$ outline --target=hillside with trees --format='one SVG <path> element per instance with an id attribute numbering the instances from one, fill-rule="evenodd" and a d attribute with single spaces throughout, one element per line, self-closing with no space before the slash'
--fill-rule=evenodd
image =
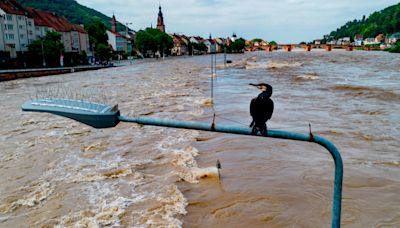
<path id="1" fill-rule="evenodd" d="M 336 40 L 343 37 L 350 37 L 352 40 L 356 34 L 361 34 L 364 38 L 371 37 L 375 37 L 380 34 L 389 35 L 400 31 L 400 2 L 398 4 L 388 7 L 380 11 L 372 13 L 368 18 L 364 15 L 362 19 L 358 20 L 357 19 L 348 22 L 344 25 L 336 30 L 337 31 L 332 31 L 329 35 L 325 35 L 323 39 L 328 40 L 334 39 Z"/>
<path id="2" fill-rule="evenodd" d="M 56 14 L 64 17 L 70 22 L 74 24 L 88 24 L 94 20 L 99 20 L 106 25 L 107 28 L 111 29 L 111 18 L 95 10 L 79 4 L 79 3 L 74 0 L 18 0 L 16 1 L 25 7 L 29 7 L 34 8 L 40 10 L 52 12 L 56 13 Z M 118 22 L 117 31 L 123 31 L 126 29 L 125 26 Z"/>

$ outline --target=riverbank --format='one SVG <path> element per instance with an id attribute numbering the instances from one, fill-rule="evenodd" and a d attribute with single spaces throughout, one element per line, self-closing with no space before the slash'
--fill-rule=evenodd
<path id="1" fill-rule="evenodd" d="M 85 66 L 71 67 L 49 68 L 41 68 L 23 69 L 1 70 L 0 71 L 0 82 L 3 81 L 15 80 L 18 79 L 34 77 L 38 77 L 54 75 L 70 73 L 86 71 L 97 70 L 107 68 L 111 66 L 94 65 L 96 66 Z"/>

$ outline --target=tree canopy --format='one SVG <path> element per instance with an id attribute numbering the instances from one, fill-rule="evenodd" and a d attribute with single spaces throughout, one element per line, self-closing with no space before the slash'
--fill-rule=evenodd
<path id="1" fill-rule="evenodd" d="M 400 41 L 397 41 L 395 45 L 387 51 L 390 51 L 388 52 L 395 53 L 400 53 Z"/>
<path id="2" fill-rule="evenodd" d="M 88 32 L 90 44 L 94 50 L 95 49 L 96 49 L 99 44 L 103 44 L 107 45 L 108 39 L 108 37 L 106 31 L 106 27 L 99 19 L 96 19 L 92 20 L 87 24 L 85 26 L 86 31 Z"/>
<path id="3" fill-rule="evenodd" d="M 167 51 L 173 47 L 173 41 L 171 37 L 167 34 L 166 33 L 154 28 L 146 28 L 145 30 L 139 31 L 136 34 L 136 39 L 135 41 L 136 47 L 140 52 L 145 53 L 148 51 L 152 51 L 154 53 L 158 51 L 162 52 L 166 50 L 168 50 Z"/>
<path id="4" fill-rule="evenodd" d="M 207 46 L 203 43 L 197 43 L 189 42 L 188 47 L 189 55 L 192 55 L 193 54 L 192 51 L 196 51 L 195 50 L 200 53 L 203 53 L 207 51 Z"/>
<path id="5" fill-rule="evenodd" d="M 95 50 L 96 54 L 97 57 L 102 61 L 108 61 L 112 56 L 112 50 L 108 45 L 101 43 L 97 45 Z"/>
<path id="6" fill-rule="evenodd" d="M 224 48 L 226 48 L 227 53 L 240 53 L 244 52 L 245 44 L 245 40 L 242 38 L 238 38 L 240 39 L 236 39 L 233 43 L 232 41 L 228 46 L 224 46 Z"/>
<path id="7" fill-rule="evenodd" d="M 251 41 L 254 42 L 261 42 L 264 40 L 260 38 L 255 38 Z"/>
<path id="8" fill-rule="evenodd" d="M 355 19 L 346 23 L 346 24 L 336 30 L 325 36 L 325 40 L 338 39 L 344 37 L 349 37 L 353 39 L 355 35 L 360 34 L 365 38 L 371 37 L 373 38 L 380 34 L 392 34 L 400 31 L 400 2 L 399 4 L 394 5 L 372 14 L 366 19 L 365 14 L 361 20 Z"/>
<path id="9" fill-rule="evenodd" d="M 32 56 L 36 61 L 36 65 L 41 65 L 42 57 L 44 56 L 47 66 L 59 66 L 59 60 L 61 55 L 64 51 L 64 47 L 61 41 L 61 34 L 60 34 L 56 32 L 47 32 L 45 37 L 42 39 L 36 40 L 32 42 L 32 43 L 28 45 L 28 49 Z M 43 49 L 43 54 L 42 52 Z"/>

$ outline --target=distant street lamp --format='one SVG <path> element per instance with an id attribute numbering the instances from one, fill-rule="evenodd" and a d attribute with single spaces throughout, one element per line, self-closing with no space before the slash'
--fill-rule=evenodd
<path id="1" fill-rule="evenodd" d="M 43 63 L 43 67 L 46 67 L 46 63 L 44 55 L 44 50 L 43 41 L 43 37 L 40 37 L 41 42 L 42 56 Z"/>
<path id="2" fill-rule="evenodd" d="M 126 27 L 126 33 L 128 36 L 128 28 L 129 30 L 128 25 L 132 25 L 134 23 L 130 22 L 126 22 L 128 23 L 125 23 Z"/>
<path id="3" fill-rule="evenodd" d="M 24 68 L 26 68 L 25 54 L 23 48 L 27 47 L 26 46 L 25 44 L 20 45 L 22 46 L 21 51 L 22 51 L 22 55 L 23 63 Z"/>
<path id="4" fill-rule="evenodd" d="M 125 23 L 126 27 L 126 37 L 128 38 L 129 37 L 130 38 L 129 34 L 129 30 L 128 25 L 132 25 L 134 23 L 130 22 L 126 22 L 128 23 Z M 127 50 L 126 50 L 128 53 L 128 39 L 127 42 L 127 46 L 126 44 Z M 129 56 L 131 56 L 131 53 L 129 53 Z"/>

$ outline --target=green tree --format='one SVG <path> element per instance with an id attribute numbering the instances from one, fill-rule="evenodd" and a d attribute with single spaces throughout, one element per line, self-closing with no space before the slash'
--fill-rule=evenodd
<path id="1" fill-rule="evenodd" d="M 400 2 L 398 4 L 388 7 L 380 11 L 372 13 L 367 19 L 364 14 L 362 20 L 356 20 L 350 21 L 341 27 L 330 33 L 330 37 L 334 39 L 338 39 L 344 37 L 348 37 L 352 38 L 358 34 L 362 34 L 364 38 L 372 37 L 372 38 L 380 34 L 392 34 L 400 31 Z"/>
<path id="2" fill-rule="evenodd" d="M 271 41 L 270 40 L 269 45 L 277 45 L 277 42 L 273 41 Z"/>
<path id="3" fill-rule="evenodd" d="M 239 38 L 240 39 L 236 39 L 234 42 L 233 41 L 230 45 L 232 52 L 239 53 L 244 52 L 245 44 L 245 40 L 243 38 Z"/>
<path id="4" fill-rule="evenodd" d="M 397 41 L 395 45 L 393 46 L 395 47 L 390 48 L 389 51 L 391 53 L 400 53 L 400 41 Z"/>
<path id="5" fill-rule="evenodd" d="M 256 38 L 251 41 L 255 42 L 259 42 L 264 41 L 260 38 Z"/>
<path id="6" fill-rule="evenodd" d="M 106 31 L 106 26 L 98 19 L 96 19 L 91 21 L 87 24 L 85 26 L 86 31 L 88 32 L 90 45 L 92 50 L 95 50 L 99 44 L 102 44 L 107 45 L 108 41 L 108 37 Z"/>
<path id="7" fill-rule="evenodd" d="M 199 42 L 201 43 L 196 44 L 196 48 L 194 49 L 198 49 L 197 50 L 204 53 L 205 51 L 206 53 L 208 49 L 205 43 Z"/>
<path id="8" fill-rule="evenodd" d="M 162 52 L 166 51 L 168 53 L 173 46 L 173 41 L 171 37 L 167 34 L 157 29 L 151 28 L 147 28 L 144 30 L 140 31 L 136 33 L 136 37 L 135 44 L 137 49 L 143 54 L 147 52 L 147 51 L 151 51 L 154 53 L 158 51 Z"/>
<path id="9" fill-rule="evenodd" d="M 100 43 L 102 44 L 98 44 L 96 48 L 97 57 L 100 58 L 101 61 L 108 61 L 112 56 L 112 49 L 107 45 Z"/>
<path id="10" fill-rule="evenodd" d="M 61 34 L 54 32 L 47 32 L 45 36 L 41 39 L 33 41 L 32 43 L 28 45 L 28 49 L 30 53 L 31 57 L 33 61 L 33 65 L 42 65 L 42 59 L 44 55 L 47 66 L 60 66 L 60 56 L 64 51 L 64 47 L 61 41 Z"/>

